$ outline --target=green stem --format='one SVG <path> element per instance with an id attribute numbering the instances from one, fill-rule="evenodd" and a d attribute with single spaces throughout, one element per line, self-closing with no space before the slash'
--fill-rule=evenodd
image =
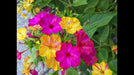
<path id="1" fill-rule="evenodd" d="M 65 40 L 68 35 L 68 34 L 67 32 L 64 38 L 65 42 L 67 40 Z"/>
<path id="2" fill-rule="evenodd" d="M 99 45 L 101 44 L 93 38 L 91 39 Z"/>

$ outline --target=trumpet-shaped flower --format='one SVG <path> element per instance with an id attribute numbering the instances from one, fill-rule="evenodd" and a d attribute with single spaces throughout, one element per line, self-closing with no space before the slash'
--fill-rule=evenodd
<path id="1" fill-rule="evenodd" d="M 96 52 L 95 48 L 92 48 L 92 52 L 89 54 L 81 53 L 81 56 L 80 56 L 83 60 L 88 66 L 91 66 L 98 60 L 96 56 Z"/>
<path id="2" fill-rule="evenodd" d="M 80 65 L 80 57 L 79 59 L 80 53 L 75 46 L 72 46 L 71 43 L 67 43 L 66 45 L 66 43 L 62 43 L 61 46 L 61 50 L 56 52 L 56 57 L 55 58 L 59 63 L 60 61 L 60 67 L 64 69 L 62 70 L 65 70 L 72 66 L 73 67 L 78 67 L 76 66 Z"/>
<path id="3" fill-rule="evenodd" d="M 93 43 L 91 39 L 90 41 L 90 39 L 86 33 L 85 33 L 83 29 L 82 29 L 74 35 L 76 35 L 76 46 L 80 51 L 81 53 L 90 54 L 92 51 L 93 46 L 94 48 L 94 43 Z"/>
<path id="4" fill-rule="evenodd" d="M 55 52 L 59 50 L 60 50 L 61 44 L 61 39 L 58 35 L 54 34 L 50 35 L 52 36 L 44 35 L 39 39 L 41 40 L 41 44 L 39 48 L 39 55 L 42 56 L 46 56 L 48 60 L 49 59 L 52 57 L 55 57 Z"/>
<path id="5" fill-rule="evenodd" d="M 62 17 L 62 20 L 60 22 L 61 28 L 65 29 L 68 33 L 73 34 L 77 31 L 80 31 L 78 30 L 82 29 L 82 25 L 81 27 L 80 22 L 77 18 L 73 17 L 72 18 L 70 17 Z"/>
<path id="6" fill-rule="evenodd" d="M 47 68 L 51 68 L 56 71 L 62 68 L 60 67 L 59 62 L 56 61 L 55 58 L 50 58 L 52 59 L 46 59 L 45 62 L 47 66 Z"/>
<path id="7" fill-rule="evenodd" d="M 42 28 L 41 32 L 45 34 L 50 35 L 51 33 L 55 33 L 56 35 L 57 32 L 62 30 L 62 29 L 59 23 L 61 20 L 61 18 L 49 13 L 46 12 L 42 13 L 43 12 L 39 13 L 36 15 L 34 15 L 36 16 L 32 18 L 34 19 L 29 19 L 29 26 L 40 25 Z"/>
<path id="8" fill-rule="evenodd" d="M 108 64 L 106 64 L 103 60 L 100 64 L 98 63 L 94 63 L 96 64 L 92 65 L 92 69 L 93 69 L 92 75 L 112 75 L 112 71 L 108 68 Z"/>
<path id="9" fill-rule="evenodd" d="M 117 55 L 117 45 L 113 45 L 112 47 L 112 51 L 116 53 Z"/>
<path id="10" fill-rule="evenodd" d="M 17 42 L 21 40 L 24 40 L 26 38 L 26 34 L 27 30 L 24 26 L 24 28 L 19 28 L 17 31 Z"/>

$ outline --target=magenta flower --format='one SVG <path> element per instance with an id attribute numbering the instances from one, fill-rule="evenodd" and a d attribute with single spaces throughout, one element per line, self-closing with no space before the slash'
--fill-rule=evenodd
<path id="1" fill-rule="evenodd" d="M 78 67 L 76 66 L 80 65 L 80 57 L 79 59 L 80 53 L 76 47 L 71 45 L 71 43 L 67 43 L 66 45 L 66 43 L 62 43 L 61 46 L 61 50 L 56 52 L 56 57 L 55 58 L 59 63 L 60 61 L 60 67 L 64 68 L 62 69 L 64 70 L 68 69 L 70 66 L 74 67 Z"/>
<path id="2" fill-rule="evenodd" d="M 97 59 L 98 60 L 96 56 L 96 52 L 95 48 L 92 48 L 92 52 L 89 54 L 88 55 L 83 53 L 82 52 L 81 57 L 85 63 L 89 66 L 92 66 L 95 62 L 96 64 Z"/>
<path id="3" fill-rule="evenodd" d="M 30 72 L 32 75 L 38 75 L 38 73 L 35 69 L 31 69 Z"/>
<path id="4" fill-rule="evenodd" d="M 41 32 L 45 34 L 50 35 L 51 33 L 55 33 L 56 35 L 57 32 L 62 30 L 62 29 L 59 23 L 61 20 L 61 18 L 49 13 L 46 13 L 46 16 L 45 16 L 41 18 L 39 23 L 42 28 Z"/>
<path id="5" fill-rule="evenodd" d="M 92 47 L 94 47 L 94 42 L 93 44 L 92 40 L 90 40 L 88 36 L 84 31 L 82 28 L 80 31 L 75 34 L 76 36 L 76 46 L 79 50 L 80 52 L 86 54 L 90 54 L 92 51 Z"/>
<path id="6" fill-rule="evenodd" d="M 21 51 L 20 53 L 17 49 L 17 59 L 20 60 L 21 60 Z"/>
<path id="7" fill-rule="evenodd" d="M 41 12 L 36 15 L 31 19 L 29 19 L 29 21 L 27 22 L 29 22 L 28 26 L 40 25 L 39 24 L 40 19 L 46 15 L 46 13 L 43 13 Z"/>
<path id="8" fill-rule="evenodd" d="M 31 38 L 41 38 L 37 36 L 33 36 L 31 33 L 27 33 L 27 36 Z"/>

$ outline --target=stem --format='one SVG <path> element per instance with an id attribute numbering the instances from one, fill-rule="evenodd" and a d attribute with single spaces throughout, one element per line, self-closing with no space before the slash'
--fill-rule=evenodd
<path id="1" fill-rule="evenodd" d="M 64 38 L 64 41 L 68 35 L 68 34 L 67 32 Z"/>
<path id="2" fill-rule="evenodd" d="M 93 38 L 91 39 L 99 45 L 101 44 Z"/>
<path id="3" fill-rule="evenodd" d="M 27 48 L 26 50 L 25 50 L 19 53 L 21 53 L 21 54 L 28 50 Z"/>

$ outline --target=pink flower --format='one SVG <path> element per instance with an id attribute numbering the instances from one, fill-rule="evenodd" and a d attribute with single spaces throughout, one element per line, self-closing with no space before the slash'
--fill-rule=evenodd
<path id="1" fill-rule="evenodd" d="M 20 53 L 17 49 L 17 59 L 20 60 L 21 60 L 21 51 Z"/>
<path id="2" fill-rule="evenodd" d="M 89 54 L 88 55 L 83 53 L 82 52 L 81 57 L 85 63 L 89 66 L 92 66 L 95 62 L 96 64 L 97 59 L 98 60 L 96 56 L 96 52 L 95 48 L 92 48 L 92 52 Z"/>
<path id="3" fill-rule="evenodd" d="M 40 38 L 38 36 L 34 36 L 30 33 L 27 33 L 27 36 L 31 38 Z"/>
<path id="4" fill-rule="evenodd" d="M 78 32 L 76 32 L 75 36 L 76 34 L 76 46 L 80 51 L 82 53 L 86 54 L 90 54 L 92 51 L 92 47 L 94 47 L 94 43 L 93 43 L 91 39 L 90 41 L 90 39 L 86 33 L 85 33 L 83 29 L 82 29 Z"/>
<path id="5" fill-rule="evenodd" d="M 35 69 L 31 69 L 30 72 L 32 75 L 38 75 L 38 73 Z"/>
<path id="6" fill-rule="evenodd" d="M 62 69 L 64 70 L 68 69 L 70 66 L 74 67 L 78 67 L 76 66 L 80 65 L 80 57 L 79 59 L 80 53 L 76 47 L 71 45 L 71 43 L 67 43 L 66 45 L 66 43 L 62 43 L 61 46 L 61 50 L 56 52 L 56 57 L 55 58 L 59 63 L 60 61 L 60 67 L 64 68 Z"/>
<path id="7" fill-rule="evenodd" d="M 39 25 L 39 22 L 42 16 L 43 17 L 47 14 L 45 13 L 39 12 L 41 13 L 39 13 L 33 17 L 33 18 L 28 20 L 29 24 L 27 25 L 30 26 Z"/>
<path id="8" fill-rule="evenodd" d="M 55 33 L 56 35 L 57 32 L 62 30 L 62 29 L 59 23 L 61 20 L 61 18 L 49 13 L 46 13 L 46 16 L 45 16 L 41 18 L 39 23 L 42 28 L 41 32 L 45 34 L 50 35 L 51 33 Z"/>

